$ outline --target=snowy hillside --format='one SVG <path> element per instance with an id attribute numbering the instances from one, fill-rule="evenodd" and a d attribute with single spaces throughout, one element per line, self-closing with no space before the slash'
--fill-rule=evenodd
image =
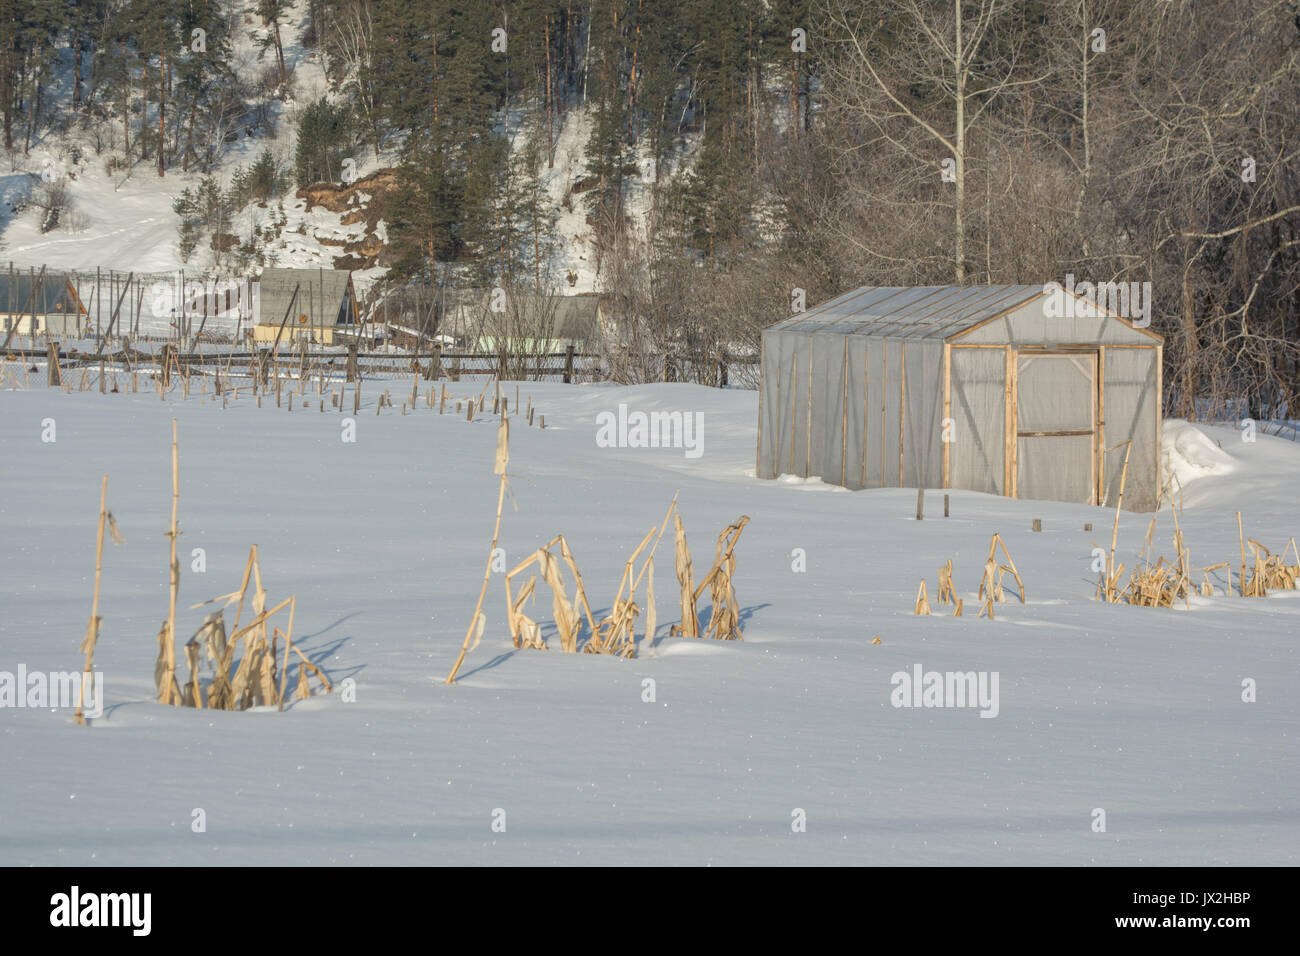
<path id="1" fill-rule="evenodd" d="M 0 710 L 0 739 L 21 770 L 0 775 L 0 864 L 491 863 L 1296 864 L 1300 842 L 1297 685 L 1300 591 L 1251 600 L 1217 593 L 1169 611 L 1096 603 L 1092 548 L 1109 546 L 1111 510 L 953 492 L 947 520 L 933 491 L 919 523 L 912 490 L 845 491 L 799 480 L 754 480 L 755 393 L 672 385 L 625 388 L 522 383 L 520 395 L 546 417 L 545 431 L 512 417 L 510 485 L 500 540 L 510 567 L 559 532 L 568 537 L 596 612 L 609 607 L 627 556 L 676 494 L 699 572 L 723 527 L 743 513 L 752 517 L 736 551 L 743 643 L 667 637 L 678 611 L 670 546 L 658 552 L 657 638 L 630 660 L 559 652 L 548 595 L 531 606 L 551 650 L 515 650 L 506 633 L 501 574 L 488 587 L 486 633 L 453 686 L 444 685 L 473 610 L 496 508 L 495 421 L 375 407 L 370 393 L 347 443 L 337 412 L 169 399 L 43 390 L 0 392 L 0 517 L 9 543 L 1 552 L 0 671 L 74 671 L 90 602 L 99 475 L 109 473 L 108 504 L 126 541 L 105 551 L 96 666 L 105 674 L 106 712 L 81 729 L 66 709 Z M 257 543 L 270 600 L 297 597 L 294 632 L 337 689 L 286 707 L 227 713 L 163 707 L 154 701 L 155 632 L 166 613 L 170 422 L 179 418 L 182 642 L 202 621 L 190 605 L 237 588 L 249 545 Z M 1165 440 L 1186 487 L 1182 529 L 1195 566 L 1237 561 L 1237 510 L 1248 533 L 1276 551 L 1296 532 L 1297 445 L 1265 436 L 1246 444 L 1232 430 L 1172 424 Z M 703 451 L 598 447 L 595 420 L 622 403 L 635 410 L 703 412 Z M 998 674 L 996 717 L 982 720 L 979 710 L 893 707 L 893 675 L 915 669 Z M 1023 575 L 1028 601 L 997 604 L 996 620 L 977 619 L 975 590 L 992 533 L 1000 532 Z M 951 557 L 964 617 L 912 615 L 916 586 Z M 1131 566 L 1141 548 L 1149 516 L 1123 514 L 1117 552 Z M 1169 514 L 1160 516 L 1153 546 L 1169 555 Z M 206 571 L 191 571 L 193 548 L 205 549 Z M 1242 702 L 1245 680 L 1257 681 L 1258 701 Z M 459 382 L 455 396 L 476 396 L 479 383 Z M 1093 832 L 1094 810 L 1106 811 L 1106 832 Z M 336 691 L 351 677 L 355 701 Z"/>
<path id="2" fill-rule="evenodd" d="M 123 273 L 222 272 L 206 245 L 188 260 L 181 255 L 174 202 L 183 190 L 196 188 L 205 174 L 195 167 L 186 172 L 177 164 L 161 179 L 147 161 L 137 161 L 128 169 L 106 168 L 105 157 L 92 150 L 84 131 L 47 132 L 27 151 L 17 150 L 0 180 L 0 262 L 59 271 L 92 272 L 98 267 Z M 271 207 L 251 205 L 234 217 L 230 234 L 255 243 L 267 266 L 352 269 L 361 292 L 388 270 L 373 263 L 375 251 L 388 241 L 384 226 L 315 204 L 297 188 Z M 570 294 L 592 292 L 597 288 L 596 256 L 585 209 L 574 188 L 584 175 L 584 149 L 593 129 L 588 111 L 578 105 L 563 116 L 555 138 L 554 162 L 543 171 L 543 188 L 556 217 L 550 271 L 561 288 Z M 282 166 L 292 166 L 298 126 L 304 107 L 321 97 L 338 98 L 325 76 L 322 51 L 304 46 L 301 38 L 308 23 L 308 3 L 288 3 L 281 32 L 291 87 L 284 100 L 269 101 L 267 129 L 236 137 L 225 146 L 213 175 L 227 189 L 236 167 L 248 168 L 266 148 Z M 254 14 L 255 3 L 227 3 L 233 18 L 233 72 L 248 82 L 267 69 L 267 29 Z M 69 209 L 55 229 L 43 232 L 41 210 L 21 204 L 43 177 L 67 177 Z M 641 180 L 630 188 L 627 199 L 629 221 L 634 228 L 645 229 L 654 165 L 643 143 L 636 161 Z M 352 169 L 359 180 L 378 173 L 390 179 L 399 157 L 395 147 L 378 154 L 359 148 Z M 506 124 L 513 150 L 528 140 L 525 115 L 517 110 Z M 362 243 L 370 247 L 364 263 L 347 255 Z M 70 85 L 68 64 L 61 61 L 58 89 Z M 690 165 L 690 138 L 679 165 Z M 373 198 L 361 191 L 359 209 Z"/>

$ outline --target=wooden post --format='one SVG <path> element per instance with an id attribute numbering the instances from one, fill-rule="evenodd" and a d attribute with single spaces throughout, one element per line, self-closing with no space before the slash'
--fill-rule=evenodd
<path id="1" fill-rule="evenodd" d="M 1032 522 L 1032 532 L 1042 532 L 1042 520 L 1038 518 L 1034 518 Z"/>
<path id="2" fill-rule="evenodd" d="M 951 346 L 945 343 L 943 347 L 943 417 L 945 426 L 951 424 Z M 941 468 L 942 472 L 942 483 L 944 488 L 950 487 L 950 451 L 951 441 L 943 439 L 941 452 L 942 456 Z M 945 518 L 947 512 L 945 507 Z"/>
<path id="3" fill-rule="evenodd" d="M 59 360 L 59 353 L 60 343 L 56 341 L 49 341 L 47 351 L 47 386 L 58 387 L 62 382 Z"/>
<path id="4" fill-rule="evenodd" d="M 950 513 L 949 508 L 949 495 L 945 494 L 943 497 L 944 501 L 944 507 L 943 514 L 945 518 L 949 517 Z"/>
<path id="5" fill-rule="evenodd" d="M 924 491 L 923 487 L 918 487 L 917 492 L 916 521 L 923 520 L 924 504 Z"/>
<path id="6" fill-rule="evenodd" d="M 359 370 L 357 352 L 359 347 L 354 343 L 350 343 L 347 348 L 346 371 L 346 382 L 355 382 L 359 377 Z"/>
<path id="7" fill-rule="evenodd" d="M 563 376 L 563 382 L 567 384 L 572 384 L 574 368 L 574 355 L 575 349 L 573 345 L 569 343 L 565 350 L 565 362 Z"/>

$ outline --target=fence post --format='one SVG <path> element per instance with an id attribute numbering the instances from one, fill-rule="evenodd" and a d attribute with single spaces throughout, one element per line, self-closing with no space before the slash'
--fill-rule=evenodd
<path id="1" fill-rule="evenodd" d="M 719 362 L 719 387 L 728 387 L 728 368 L 726 356 L 724 352 Z"/>
<path id="2" fill-rule="evenodd" d="M 574 365 L 574 355 L 575 349 L 574 345 L 570 344 L 566 346 L 563 379 L 564 383 L 571 384 L 573 379 Z"/>
<path id="3" fill-rule="evenodd" d="M 357 380 L 358 374 L 358 347 L 356 343 L 350 343 L 347 348 L 346 371 L 346 382 L 353 382 Z"/>
<path id="4" fill-rule="evenodd" d="M 258 376 L 261 384 L 264 388 L 268 383 L 269 373 L 269 349 L 263 348 L 258 351 Z"/>
<path id="5" fill-rule="evenodd" d="M 428 373 L 425 379 L 437 381 L 441 379 L 442 375 L 441 357 L 442 347 L 441 343 L 435 343 L 432 348 L 431 359 Z"/>
<path id="6" fill-rule="evenodd" d="M 48 345 L 47 360 L 47 385 L 53 387 L 61 386 L 61 376 L 59 362 L 59 351 L 60 343 L 56 341 L 49 341 Z"/>

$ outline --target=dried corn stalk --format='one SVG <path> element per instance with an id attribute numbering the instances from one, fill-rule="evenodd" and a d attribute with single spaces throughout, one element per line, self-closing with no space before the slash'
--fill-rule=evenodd
<path id="1" fill-rule="evenodd" d="M 681 594 L 681 623 L 673 628 L 670 633 L 685 637 L 698 637 L 698 615 L 696 602 L 692 560 L 680 514 L 674 512 L 675 531 L 676 573 Z"/>
<path id="2" fill-rule="evenodd" d="M 704 636 L 723 640 L 742 639 L 739 623 L 739 608 L 734 589 L 735 560 L 734 551 L 742 532 L 750 520 L 749 516 L 742 516 L 720 533 L 713 566 L 695 592 L 695 600 L 708 586 L 712 604 L 709 621 Z"/>
<path id="3" fill-rule="evenodd" d="M 984 569 L 978 596 L 984 602 L 978 617 L 988 616 L 990 620 L 994 619 L 993 604 L 1004 602 L 1006 598 L 1002 579 L 1009 572 L 1017 582 L 1020 602 L 1025 604 L 1025 589 L 1015 564 L 999 534 L 995 533 L 992 538 Z M 1000 547 L 1007 564 L 999 565 L 996 559 L 996 552 Z"/>
<path id="4" fill-rule="evenodd" d="M 938 584 L 937 601 L 941 603 L 955 602 L 956 598 L 952 580 L 953 564 L 949 558 L 945 565 L 939 568 L 938 575 Z"/>
<path id="5" fill-rule="evenodd" d="M 513 597 L 511 583 L 515 577 L 536 564 L 539 568 L 542 579 L 552 591 L 552 608 L 563 652 L 576 653 L 581 628 L 579 609 L 586 615 L 591 634 L 597 629 L 587 601 L 580 571 L 564 536 L 559 535 L 530 555 L 505 576 L 508 624 L 514 646 L 546 649 L 537 623 L 522 613 L 524 602 L 535 595 L 536 575 L 532 575 L 518 597 Z M 560 561 L 569 566 L 575 577 L 575 588 L 573 598 L 569 598 Z M 558 559 L 549 549 L 559 544 L 561 554 Z"/>
<path id="6" fill-rule="evenodd" d="M 640 609 L 634 599 L 642 579 L 649 573 L 652 582 L 654 556 L 669 520 L 676 512 L 676 496 L 674 496 L 656 537 L 653 526 L 628 559 L 613 605 L 611 615 L 599 625 L 584 650 L 590 653 L 604 653 L 628 657 L 635 656 L 634 623 Z M 633 575 L 636 559 L 650 543 L 652 537 L 654 541 L 638 574 Z M 652 606 L 647 622 L 646 639 L 651 641 L 654 636 L 654 611 Z M 653 591 L 651 583 L 649 599 L 653 606 Z M 629 593 L 623 598 L 625 588 Z"/>
<path id="7" fill-rule="evenodd" d="M 444 683 L 452 684 L 471 646 L 471 640 L 476 646 L 485 626 L 485 619 L 482 613 L 482 607 L 491 574 L 492 559 L 497 547 L 505 493 L 508 486 L 507 469 L 509 458 L 509 421 L 503 417 L 498 427 L 496 452 L 494 459 L 494 474 L 499 477 L 499 490 L 494 529 L 478 600 L 460 652 Z"/>
<path id="8" fill-rule="evenodd" d="M 927 591 L 926 581 L 922 578 L 917 594 L 914 611 L 914 615 L 930 615 L 931 611 Z"/>

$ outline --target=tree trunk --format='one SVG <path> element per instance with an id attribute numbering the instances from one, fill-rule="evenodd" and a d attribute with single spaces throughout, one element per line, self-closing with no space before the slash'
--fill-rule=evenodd
<path id="1" fill-rule="evenodd" d="M 548 11 L 545 18 L 544 31 L 544 37 L 546 52 L 546 94 L 545 98 L 547 139 L 546 144 L 548 169 L 553 169 L 553 156 L 552 145 L 553 139 L 552 116 L 552 70 L 551 45 L 549 32 L 550 16 Z"/>
<path id="2" fill-rule="evenodd" d="M 277 16 L 273 21 L 275 46 L 277 55 L 280 75 L 281 95 L 283 97 L 287 83 L 287 74 L 280 31 L 280 27 Z"/>
<path id="3" fill-rule="evenodd" d="M 954 245 L 955 267 L 955 283 L 961 285 L 965 278 L 964 254 L 965 250 L 965 104 L 967 73 L 963 43 L 962 0 L 953 0 L 956 25 L 955 46 L 955 75 L 956 85 L 955 110 L 956 114 L 955 145 L 955 241 Z"/>
<path id="4" fill-rule="evenodd" d="M 158 135 L 158 157 L 157 169 L 159 178 L 163 178 L 165 174 L 165 119 L 166 97 L 166 59 L 165 54 L 160 54 L 159 75 L 159 93 L 160 97 L 159 106 Z"/>
<path id="5" fill-rule="evenodd" d="M 82 38 L 79 30 L 74 29 L 72 38 L 73 52 L 73 86 L 72 105 L 74 110 L 79 109 L 81 104 L 82 90 Z"/>
<path id="6" fill-rule="evenodd" d="M 14 93 L 12 73 L 13 48 L 12 39 L 7 38 L 3 50 L 3 56 L 0 60 L 0 83 L 2 87 L 0 94 L 3 98 L 3 114 L 4 142 L 6 150 L 12 150 L 13 146 L 12 125 L 12 117 L 14 106 Z"/>

